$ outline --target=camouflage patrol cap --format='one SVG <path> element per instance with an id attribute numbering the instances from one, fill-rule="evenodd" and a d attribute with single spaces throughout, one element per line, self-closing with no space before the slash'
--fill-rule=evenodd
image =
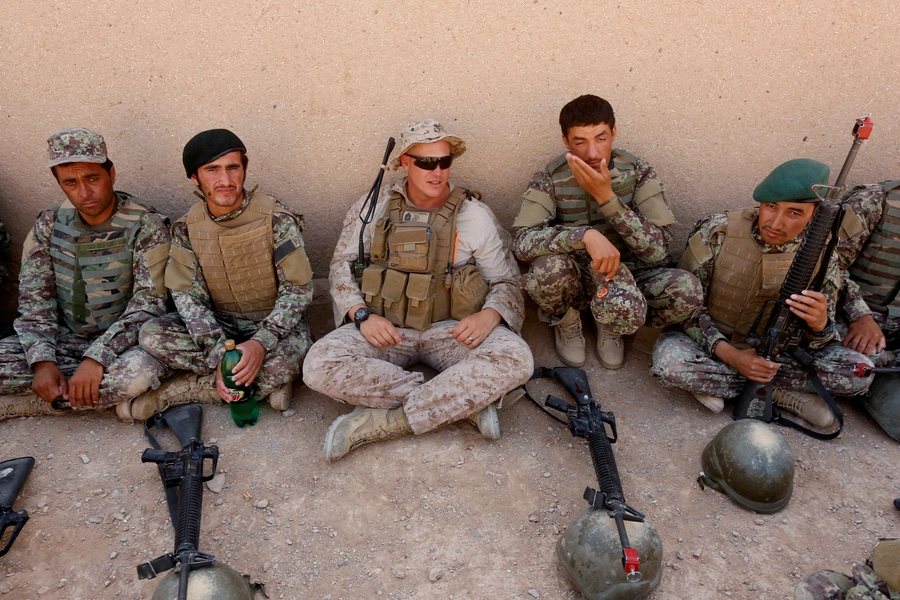
<path id="1" fill-rule="evenodd" d="M 105 141 L 102 135 L 84 128 L 70 128 L 52 134 L 47 140 L 49 147 L 49 156 L 48 169 L 61 164 L 83 162 L 103 164 L 107 161 L 107 149 Z"/>
<path id="2" fill-rule="evenodd" d="M 800 158 L 790 160 L 776 167 L 756 188 L 753 193 L 753 199 L 758 202 L 763 203 L 794 202 L 814 202 L 820 200 L 813 190 L 811 186 L 816 185 L 827 185 L 830 173 L 829 167 L 823 163 L 811 159 Z"/>
<path id="3" fill-rule="evenodd" d="M 409 125 L 402 130 L 400 137 L 400 145 L 401 149 L 397 156 L 391 163 L 393 169 L 399 169 L 401 165 L 400 157 L 405 154 L 414 146 L 418 144 L 425 144 L 445 140 L 449 143 L 452 155 L 457 158 L 465 152 L 466 144 L 462 139 L 447 132 L 440 123 L 433 119 L 424 119 Z"/>
<path id="4" fill-rule="evenodd" d="M 183 150 L 183 164 L 188 178 L 195 174 L 200 167 L 219 158 L 232 151 L 239 150 L 246 153 L 246 147 L 237 135 L 226 129 L 213 129 L 199 133 L 189 140 Z"/>

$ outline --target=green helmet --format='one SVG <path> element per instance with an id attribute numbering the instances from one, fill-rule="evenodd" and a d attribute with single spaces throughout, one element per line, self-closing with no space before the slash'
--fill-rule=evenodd
<path id="1" fill-rule="evenodd" d="M 900 375 L 894 374 L 880 375 L 876 376 L 869 389 L 869 393 L 862 398 L 863 406 L 886 432 L 895 440 L 900 441 L 900 390 L 900 385 Z"/>
<path id="2" fill-rule="evenodd" d="M 590 507 L 572 521 L 557 543 L 557 556 L 577 588 L 589 600 L 639 600 L 645 597 L 659 584 L 662 573 L 662 542 L 657 530 L 647 521 L 641 522 L 625 521 L 625 528 L 631 545 L 640 555 L 640 580 L 633 582 L 627 580 L 622 561 L 622 549 L 615 520 L 611 518 L 606 510 Z"/>
<path id="3" fill-rule="evenodd" d="M 774 513 L 785 507 L 789 501 L 793 490 L 794 457 L 785 438 L 772 427 L 754 419 L 744 419 L 727 424 L 705 448 L 702 455 L 702 471 L 698 480 L 702 487 L 706 485 L 729 496 L 741 506 L 760 513 Z"/>
<path id="4" fill-rule="evenodd" d="M 232 568 L 224 564 L 217 562 L 211 566 L 193 570 L 189 575 L 187 600 L 253 600 L 254 594 L 245 578 Z M 180 574 L 173 570 L 166 575 L 155 590 L 151 600 L 176 600 L 178 596 Z"/>

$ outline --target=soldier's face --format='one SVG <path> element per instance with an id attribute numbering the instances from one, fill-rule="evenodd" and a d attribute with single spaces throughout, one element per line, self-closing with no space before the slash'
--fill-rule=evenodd
<path id="1" fill-rule="evenodd" d="M 758 224 L 760 235 L 767 244 L 776 245 L 783 244 L 795 238 L 802 232 L 814 215 L 817 203 L 779 202 L 777 203 L 764 203 L 760 205 L 759 210 Z"/>
<path id="2" fill-rule="evenodd" d="M 616 137 L 616 127 L 610 128 L 607 124 L 602 123 L 598 125 L 580 126 L 571 127 L 563 138 L 563 143 L 570 152 L 585 162 L 599 173 L 601 160 L 605 159 L 608 167 L 614 141 Z"/>
<path id="3" fill-rule="evenodd" d="M 68 199 L 73 204 L 85 223 L 91 226 L 101 224 L 110 218 L 115 210 L 115 194 L 113 188 L 115 180 L 115 166 L 108 173 L 100 164 L 92 163 L 69 163 L 55 166 L 55 171 L 58 182 Z"/>
<path id="4" fill-rule="evenodd" d="M 246 172 L 242 160 L 241 151 L 234 151 L 200 167 L 195 175 L 190 178 L 198 186 L 207 202 L 210 213 L 215 216 L 223 216 L 237 209 L 243 200 L 243 186 Z"/>
<path id="5" fill-rule="evenodd" d="M 433 170 L 428 170 L 415 166 L 413 159 L 405 154 L 401 157 L 401 165 L 408 175 L 407 193 L 411 201 L 419 208 L 430 209 L 442 205 L 449 195 L 449 188 L 448 184 L 450 168 L 442 169 L 439 165 Z M 415 145 L 407 153 L 420 157 L 443 157 L 451 154 L 449 143 L 443 139 L 437 142 Z"/>

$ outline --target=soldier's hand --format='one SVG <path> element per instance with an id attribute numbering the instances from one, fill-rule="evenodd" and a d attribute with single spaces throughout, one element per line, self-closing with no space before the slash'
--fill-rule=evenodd
<path id="1" fill-rule="evenodd" d="M 227 386 L 224 381 L 221 370 L 221 360 L 216 369 L 216 373 L 215 382 L 216 390 L 223 402 L 227 403 L 231 403 L 231 395 Z"/>
<path id="2" fill-rule="evenodd" d="M 601 160 L 599 172 L 573 154 L 567 152 L 566 157 L 570 168 L 578 184 L 601 205 L 605 204 L 615 197 L 612 187 L 612 178 L 605 158 Z"/>
<path id="3" fill-rule="evenodd" d="M 820 332 L 828 325 L 828 304 L 823 293 L 809 290 L 804 290 L 799 294 L 792 294 L 790 298 L 786 299 L 786 303 L 790 308 L 793 313 L 805 321 L 813 332 Z"/>
<path id="4" fill-rule="evenodd" d="M 32 383 L 32 391 L 41 398 L 44 402 L 51 402 L 59 398 L 68 393 L 68 383 L 64 375 L 53 361 L 41 361 L 34 364 L 34 375 Z"/>
<path id="5" fill-rule="evenodd" d="M 851 322 L 849 326 L 848 334 L 842 343 L 843 346 L 861 353 L 868 356 L 868 355 L 881 352 L 885 347 L 886 341 L 885 337 L 880 327 L 874 319 L 872 315 L 864 315 Z"/>
<path id="6" fill-rule="evenodd" d="M 63 394 L 63 398 L 69 401 L 72 409 L 93 407 L 99 400 L 99 389 L 104 373 L 104 366 L 93 359 L 87 357 L 81 363 L 69 382 L 69 389 L 67 394 Z"/>
<path id="7" fill-rule="evenodd" d="M 597 272 L 605 274 L 607 281 L 612 280 L 618 271 L 620 263 L 620 251 L 609 241 L 607 237 L 598 231 L 591 228 L 584 233 L 583 240 L 586 250 L 592 259 L 591 268 Z"/>
<path id="8" fill-rule="evenodd" d="M 367 341 L 373 346 L 377 348 L 402 344 L 402 337 L 394 324 L 384 317 L 372 313 L 360 326 L 360 331 Z"/>
<path id="9" fill-rule="evenodd" d="M 769 361 L 760 356 L 753 348 L 738 349 L 726 342 L 720 342 L 715 349 L 716 356 L 726 364 L 737 370 L 743 377 L 759 383 L 767 383 L 773 379 L 782 363 Z"/>
<path id="10" fill-rule="evenodd" d="M 246 386 L 251 385 L 257 376 L 265 359 L 266 351 L 260 343 L 251 339 L 236 346 L 236 349 L 242 352 L 241 358 L 232 371 L 232 378 L 235 383 Z"/>
<path id="11" fill-rule="evenodd" d="M 457 323 L 449 332 L 458 342 L 465 345 L 471 349 L 475 348 L 483 342 L 486 338 L 501 321 L 502 319 L 499 313 L 494 308 L 485 308 L 483 310 L 468 316 Z"/>

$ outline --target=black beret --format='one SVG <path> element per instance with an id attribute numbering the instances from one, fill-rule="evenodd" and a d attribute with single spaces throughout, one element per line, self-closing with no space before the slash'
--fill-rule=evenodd
<path id="1" fill-rule="evenodd" d="M 815 193 L 811 186 L 817 184 L 827 185 L 830 173 L 829 167 L 823 163 L 809 159 L 800 158 L 787 161 L 774 169 L 755 189 L 753 195 L 754 200 L 761 203 L 796 202 L 814 202 L 820 199 Z"/>
<path id="2" fill-rule="evenodd" d="M 219 158 L 227 153 L 238 150 L 246 153 L 246 148 L 242 141 L 232 132 L 226 129 L 213 129 L 198 133 L 184 147 L 182 160 L 188 178 L 195 174 L 200 167 Z"/>

